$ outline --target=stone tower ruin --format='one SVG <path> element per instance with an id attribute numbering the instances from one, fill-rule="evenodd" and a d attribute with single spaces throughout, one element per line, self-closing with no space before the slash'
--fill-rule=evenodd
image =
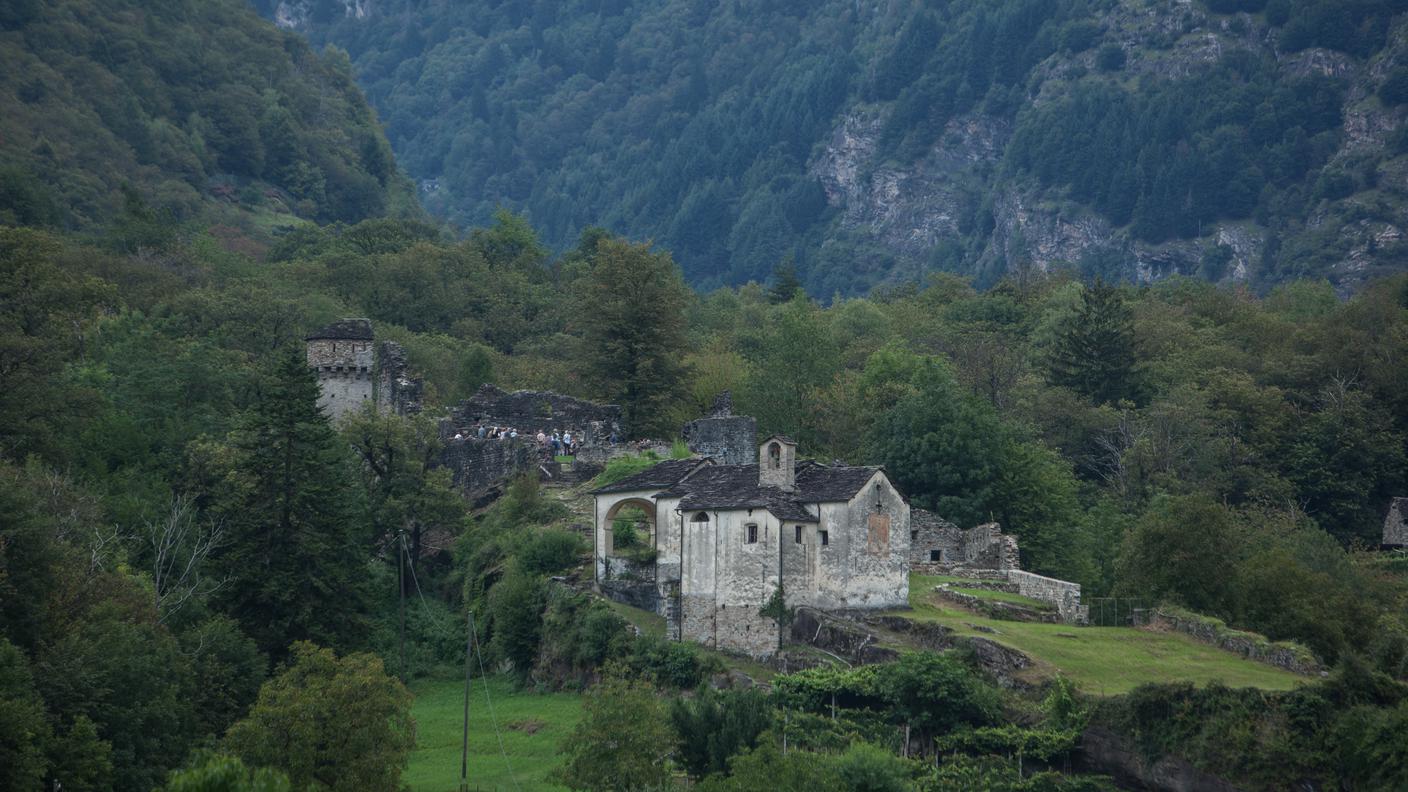
<path id="1" fill-rule="evenodd" d="M 371 321 L 364 318 L 345 318 L 319 329 L 306 337 L 308 365 L 316 371 L 320 387 L 318 406 L 335 422 L 370 405 L 378 412 L 404 415 L 420 412 L 421 382 L 408 376 L 405 352 L 399 344 L 389 341 L 376 342 Z"/>

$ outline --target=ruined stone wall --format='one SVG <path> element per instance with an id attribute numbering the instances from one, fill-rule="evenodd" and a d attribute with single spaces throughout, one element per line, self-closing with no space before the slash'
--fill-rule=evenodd
<path id="1" fill-rule="evenodd" d="M 954 524 L 934 513 L 921 509 L 911 509 L 911 544 L 910 561 L 912 566 L 933 563 L 959 563 L 966 560 L 963 542 L 963 532 Z"/>
<path id="2" fill-rule="evenodd" d="M 912 569 L 929 569 L 936 565 L 948 565 L 987 569 L 1019 569 L 1020 564 L 1016 537 L 1003 534 L 998 523 L 985 524 L 965 531 L 934 513 L 914 508 L 911 514 L 911 548 L 909 558 Z"/>
<path id="3" fill-rule="evenodd" d="M 484 385 L 469 399 L 452 409 L 452 419 L 456 427 L 462 429 L 479 424 L 516 428 L 521 434 L 551 433 L 555 430 L 572 432 L 584 445 L 606 444 L 613 433 L 619 434 L 621 429 L 621 409 L 614 405 L 604 405 L 548 391 L 517 391 L 510 393 L 491 385 Z"/>
<path id="4" fill-rule="evenodd" d="M 469 438 L 460 440 L 448 439 L 441 453 L 441 464 L 451 470 L 454 485 L 468 500 L 477 500 L 501 486 L 517 474 L 536 471 L 539 453 L 535 443 L 525 440 L 487 439 Z"/>
<path id="5" fill-rule="evenodd" d="M 1391 503 L 1385 521 L 1383 531 L 1383 544 L 1392 547 L 1408 547 L 1408 497 L 1396 497 Z"/>
<path id="6" fill-rule="evenodd" d="M 757 451 L 756 419 L 747 416 L 703 417 L 685 424 L 681 431 L 681 435 L 691 452 L 702 456 L 715 458 L 719 463 L 726 465 L 742 465 L 754 462 Z"/>
<path id="7" fill-rule="evenodd" d="M 318 405 L 334 422 L 361 409 L 375 400 L 374 373 L 375 363 L 372 340 L 319 339 L 307 342 L 306 350 L 308 365 L 315 370 L 320 386 Z"/>
<path id="8" fill-rule="evenodd" d="M 376 397 L 378 412 L 400 415 L 412 415 L 421 412 L 423 394 L 423 380 L 410 376 L 405 350 L 398 342 L 384 341 L 377 344 L 375 357 L 376 373 Z"/>
<path id="9" fill-rule="evenodd" d="M 1020 568 L 1016 541 L 1015 537 L 1004 535 L 998 523 L 988 523 L 963 532 L 963 550 L 967 566 L 988 569 L 1013 569 Z"/>
<path id="10" fill-rule="evenodd" d="M 1240 655 L 1248 659 L 1277 667 L 1297 674 L 1316 675 L 1325 669 L 1323 665 L 1308 648 L 1289 642 L 1273 642 L 1259 634 L 1229 629 L 1220 620 L 1170 608 L 1162 608 L 1155 611 L 1149 625 L 1153 629 L 1169 630 L 1189 635 L 1197 640 Z"/>

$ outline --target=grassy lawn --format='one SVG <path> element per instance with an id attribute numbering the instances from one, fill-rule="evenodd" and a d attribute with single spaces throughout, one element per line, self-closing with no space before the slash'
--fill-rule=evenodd
<path id="1" fill-rule="evenodd" d="M 1043 666 L 1038 672 L 1050 675 L 1059 672 L 1090 693 L 1105 695 L 1124 693 L 1138 685 L 1150 682 L 1188 681 L 1201 684 L 1218 681 L 1230 686 L 1285 690 L 1309 679 L 1264 664 L 1256 663 L 1181 635 L 1118 627 L 1082 627 L 1060 624 L 1025 623 L 990 619 L 940 601 L 931 592 L 937 580 L 924 576 L 911 576 L 911 612 L 901 614 L 917 620 L 938 622 L 963 635 L 986 637 L 1022 652 Z M 974 627 L 988 628 L 996 632 L 989 633 Z"/>
<path id="2" fill-rule="evenodd" d="M 512 775 L 507 768 L 485 702 L 481 679 L 474 679 L 470 700 L 469 769 L 470 788 L 476 790 L 556 790 L 560 788 L 546 779 L 559 762 L 557 748 L 580 719 L 581 697 L 568 693 L 541 694 L 516 691 L 510 681 L 497 677 L 489 679 L 488 689 Z M 411 685 L 416 698 L 413 711 L 417 726 L 417 746 L 401 779 L 412 792 L 453 792 L 459 788 L 463 706 L 463 680 L 426 681 Z"/>

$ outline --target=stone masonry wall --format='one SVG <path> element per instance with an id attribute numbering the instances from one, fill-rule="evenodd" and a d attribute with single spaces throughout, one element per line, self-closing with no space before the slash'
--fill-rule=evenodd
<path id="1" fill-rule="evenodd" d="M 1385 521 L 1383 531 L 1383 544 L 1387 546 L 1408 547 L 1408 497 L 1396 497 L 1391 503 Z"/>
<path id="2" fill-rule="evenodd" d="M 517 474 L 536 470 L 539 454 L 534 442 L 523 440 L 485 439 L 448 440 L 441 454 L 441 464 L 451 470 L 454 484 L 464 496 L 472 501 L 481 498 L 496 489 Z"/>
<path id="3" fill-rule="evenodd" d="M 306 352 L 308 365 L 315 370 L 320 386 L 318 405 L 334 422 L 361 409 L 375 398 L 373 341 L 360 339 L 319 339 L 307 342 Z"/>
<path id="4" fill-rule="evenodd" d="M 1316 675 L 1325 669 L 1323 665 L 1307 648 L 1290 643 L 1272 642 L 1261 635 L 1229 629 L 1219 620 L 1170 609 L 1161 609 L 1155 611 L 1150 622 L 1150 627 L 1187 634 L 1200 641 L 1243 656 L 1248 659 L 1277 667 L 1297 674 Z"/>
<path id="5" fill-rule="evenodd" d="M 754 462 L 757 448 L 756 435 L 756 419 L 746 416 L 702 418 L 685 424 L 682 429 L 682 436 L 691 451 L 702 456 L 715 458 L 719 463 L 727 465 L 742 465 Z"/>
<path id="6" fill-rule="evenodd" d="M 912 569 L 934 564 L 943 564 L 985 569 L 1020 569 L 1016 537 L 1003 534 L 998 523 L 988 523 L 965 531 L 934 513 L 919 509 L 912 509 L 909 558 Z"/>
<path id="7" fill-rule="evenodd" d="M 484 385 L 469 399 L 452 409 L 452 420 L 458 429 L 473 427 L 476 423 L 515 428 L 522 434 L 534 434 L 538 432 L 569 431 L 580 438 L 583 445 L 603 444 L 608 442 L 613 433 L 619 434 L 621 430 L 621 409 L 614 405 L 604 405 L 548 391 L 515 391 L 510 393 L 491 385 Z"/>
<path id="8" fill-rule="evenodd" d="M 421 412 L 423 393 L 423 380 L 409 376 L 406 352 L 400 344 L 392 341 L 384 341 L 377 344 L 375 358 L 378 411 L 398 415 L 412 415 Z"/>
<path id="9" fill-rule="evenodd" d="M 911 541 L 910 560 L 911 566 L 933 563 L 954 563 L 966 560 L 963 554 L 962 531 L 954 524 L 934 513 L 922 509 L 912 508 L 911 513 Z"/>
<path id="10" fill-rule="evenodd" d="M 1018 593 L 1024 596 L 1052 603 L 1057 607 L 1063 621 L 1070 623 L 1083 623 L 1088 620 L 1088 609 L 1080 603 L 1081 588 L 1078 584 L 1046 577 L 1019 570 L 1008 570 L 1008 580 L 1018 586 Z"/>

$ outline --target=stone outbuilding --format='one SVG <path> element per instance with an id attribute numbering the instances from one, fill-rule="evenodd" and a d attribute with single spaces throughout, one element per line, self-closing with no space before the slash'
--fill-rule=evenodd
<path id="1" fill-rule="evenodd" d="M 420 412 L 422 383 L 408 375 L 406 356 L 403 347 L 392 341 L 376 342 L 371 321 L 364 318 L 345 318 L 319 329 L 306 337 L 307 364 L 316 371 L 320 387 L 318 406 L 335 422 L 371 404 L 380 413 L 411 414 Z"/>
<path id="2" fill-rule="evenodd" d="M 782 632 L 778 620 L 760 613 L 781 589 L 785 607 L 808 606 L 825 610 L 894 608 L 907 606 L 911 507 L 881 468 L 796 462 L 796 443 L 776 435 L 756 447 L 756 462 L 726 465 L 711 458 L 664 461 L 640 473 L 594 491 L 594 544 L 596 584 L 604 590 L 632 566 L 619 559 L 614 539 L 615 523 L 627 509 L 639 509 L 653 564 L 632 570 L 633 576 L 652 585 L 656 610 L 666 617 L 671 636 L 759 657 L 777 652 Z"/>
<path id="3" fill-rule="evenodd" d="M 1396 497 L 1390 504 L 1383 528 L 1383 539 L 1382 544 L 1387 547 L 1408 548 L 1408 497 Z"/>
<path id="4" fill-rule="evenodd" d="M 910 563 L 913 570 L 934 573 L 941 573 L 952 567 L 995 570 L 1020 569 L 1017 537 L 1003 533 L 998 523 L 988 523 L 964 530 L 936 514 L 920 509 L 913 509 L 911 515 Z"/>

